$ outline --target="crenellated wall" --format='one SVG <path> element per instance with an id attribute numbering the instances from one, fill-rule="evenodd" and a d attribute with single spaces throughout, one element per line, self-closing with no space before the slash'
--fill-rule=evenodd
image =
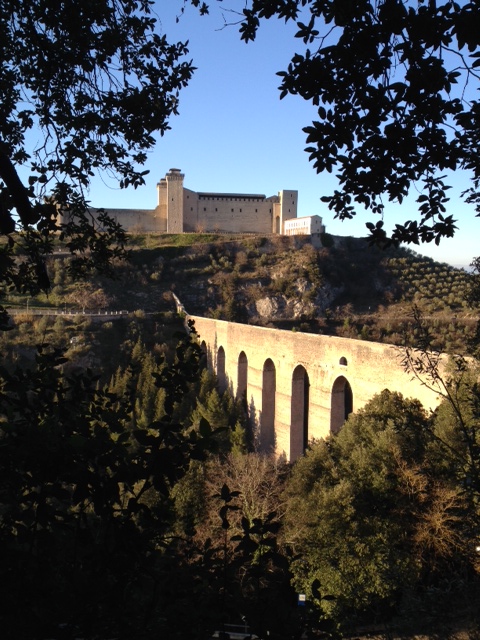
<path id="1" fill-rule="evenodd" d="M 361 408 L 376 394 L 385 389 L 401 392 L 405 397 L 417 398 L 427 410 L 435 408 L 441 397 L 404 371 L 402 364 L 403 351 L 399 347 L 373 342 L 265 328 L 193 316 L 188 317 L 194 320 L 199 339 L 207 354 L 210 368 L 216 372 L 221 390 L 229 387 L 237 397 L 243 396 L 247 404 L 249 416 L 259 448 L 293 460 L 303 453 L 308 440 L 324 437 L 340 429 L 348 414 Z"/>

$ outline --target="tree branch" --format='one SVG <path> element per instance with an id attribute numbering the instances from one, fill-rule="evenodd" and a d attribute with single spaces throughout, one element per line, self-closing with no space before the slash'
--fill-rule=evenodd
<path id="1" fill-rule="evenodd" d="M 21 222 L 24 227 L 36 223 L 39 219 L 38 215 L 34 210 L 28 196 L 27 190 L 20 179 L 9 157 L 2 149 L 3 145 L 0 140 L 0 177 L 4 182 L 8 189 Z M 15 223 L 9 211 L 4 209 L 0 211 L 0 231 L 4 233 L 12 233 L 15 229 Z"/>

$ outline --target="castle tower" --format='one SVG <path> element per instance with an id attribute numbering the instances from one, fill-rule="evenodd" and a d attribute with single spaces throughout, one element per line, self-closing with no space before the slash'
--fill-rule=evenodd
<path id="1" fill-rule="evenodd" d="M 165 179 L 167 188 L 166 191 L 167 229 L 167 233 L 181 233 L 184 231 L 183 224 L 183 186 L 184 174 L 178 169 L 172 168 L 166 175 Z"/>
<path id="2" fill-rule="evenodd" d="M 278 233 L 282 234 L 285 232 L 284 227 L 285 221 L 290 219 L 297 218 L 298 194 L 298 191 L 294 190 L 283 190 L 279 192 L 280 204 L 278 218 L 275 220 L 274 233 Z"/>
<path id="3" fill-rule="evenodd" d="M 157 206 L 160 207 L 166 206 L 166 195 L 167 183 L 165 178 L 162 178 L 157 184 L 157 189 L 158 201 Z"/>
<path id="4" fill-rule="evenodd" d="M 159 227 L 162 231 L 166 231 L 167 227 L 167 183 L 165 178 L 162 178 L 157 184 L 158 204 L 155 213 L 159 220 Z"/>

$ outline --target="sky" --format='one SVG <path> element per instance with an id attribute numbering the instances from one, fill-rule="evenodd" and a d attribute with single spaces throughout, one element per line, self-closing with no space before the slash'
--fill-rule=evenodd
<path id="1" fill-rule="evenodd" d="M 263 22 L 255 41 L 247 44 L 241 41 L 236 26 L 226 26 L 221 13 L 216 9 L 208 16 L 201 17 L 190 5 L 176 23 L 182 0 L 157 0 L 155 7 L 162 31 L 170 41 L 189 40 L 190 55 L 197 69 L 188 86 L 180 92 L 179 115 L 170 119 L 171 130 L 159 139 L 144 168 L 150 171 L 144 186 L 136 189 L 119 190 L 114 183 L 96 179 L 88 197 L 94 207 L 154 208 L 157 202 L 156 185 L 170 168 L 179 168 L 185 175 L 184 186 L 194 191 L 256 193 L 271 196 L 284 189 L 298 190 L 298 216 L 320 215 L 328 233 L 343 236 L 365 236 L 367 221 L 377 222 L 380 217 L 361 211 L 353 221 L 337 221 L 320 198 L 333 192 L 337 182 L 332 174 L 317 174 L 304 151 L 306 144 L 302 128 L 310 124 L 316 114 L 315 108 L 298 96 L 288 96 L 280 101 L 278 87 L 281 79 L 275 73 L 286 69 L 293 53 L 303 45 L 294 37 L 295 27 L 278 20 Z M 477 241 L 480 223 L 472 207 L 452 198 L 448 212 L 458 220 L 458 231 L 453 239 L 442 240 L 441 244 L 411 245 L 416 252 L 459 267 L 468 267 L 474 257 L 480 254 Z M 415 216 L 415 196 L 401 206 L 385 202 L 384 224 L 388 231 L 397 222 L 403 222 Z M 226 13 L 227 22 L 234 23 L 235 15 Z M 458 193 L 469 185 L 463 177 L 464 185 L 454 189 Z M 462 178 L 455 176 L 455 183 L 460 185 Z"/>

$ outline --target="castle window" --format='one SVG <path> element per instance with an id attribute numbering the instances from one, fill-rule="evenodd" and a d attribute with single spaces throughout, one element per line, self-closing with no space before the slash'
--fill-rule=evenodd
<path id="1" fill-rule="evenodd" d="M 217 210 L 219 209 L 215 208 L 215 212 L 219 211 Z"/>
<path id="2" fill-rule="evenodd" d="M 256 214 L 258 211 L 258 209 L 255 209 Z"/>
<path id="3" fill-rule="evenodd" d="M 206 212 L 206 208 L 204 207 L 203 211 L 204 209 L 204 212 Z"/>
<path id="4" fill-rule="evenodd" d="M 348 364 L 347 361 L 348 360 L 344 357 L 341 357 L 339 361 L 339 364 L 345 366 Z"/>
<path id="5" fill-rule="evenodd" d="M 234 212 L 234 209 L 232 207 L 231 212 Z"/>
<path id="6" fill-rule="evenodd" d="M 240 208 L 240 212 L 242 212 L 242 208 Z"/>

